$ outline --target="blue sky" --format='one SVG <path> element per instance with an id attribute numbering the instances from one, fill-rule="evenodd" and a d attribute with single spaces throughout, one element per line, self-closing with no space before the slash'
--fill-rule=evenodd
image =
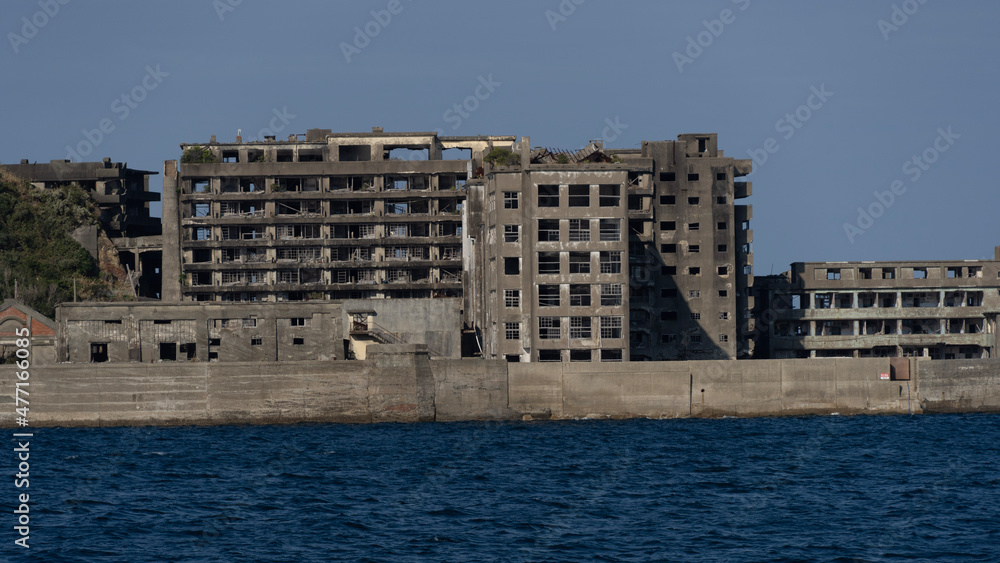
<path id="1" fill-rule="evenodd" d="M 363 132 L 380 125 L 387 130 L 531 136 L 532 144 L 573 149 L 602 136 L 614 147 L 638 147 L 642 140 L 674 139 L 680 133 L 716 132 L 728 157 L 758 156 L 753 189 L 755 274 L 780 273 L 791 261 L 991 258 L 1000 238 L 997 186 L 984 164 L 997 157 L 997 110 L 1000 3 L 924 0 L 814 2 L 743 0 L 716 0 L 703 2 L 560 0 L 491 2 L 377 0 L 364 2 L 213 0 L 158 2 L 6 1 L 2 60 L 4 136 L 0 137 L 0 162 L 66 158 L 72 148 L 86 161 L 107 157 L 161 173 L 165 159 L 178 158 L 181 142 L 233 141 L 239 128 L 246 139 L 273 125 L 279 137 L 313 128 Z M 472 112 L 454 112 L 482 84 Z M 150 182 L 159 191 L 162 174 Z"/>

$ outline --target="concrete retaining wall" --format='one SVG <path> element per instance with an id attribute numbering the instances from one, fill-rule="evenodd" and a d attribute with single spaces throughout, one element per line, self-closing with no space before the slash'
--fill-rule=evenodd
<path id="1" fill-rule="evenodd" d="M 931 412 L 1000 412 L 1000 360 L 911 361 L 911 381 L 882 380 L 880 374 L 889 372 L 889 359 L 828 359 L 614 363 L 514 363 L 474 360 L 429 360 L 425 351 L 415 346 L 374 346 L 368 361 L 232 363 L 182 362 L 105 365 L 60 364 L 33 368 L 30 383 L 30 426 L 81 426 L 163 424 L 245 424 L 313 422 L 395 422 L 561 418 L 694 417 Z M 14 366 L 0 366 L 0 426 L 14 427 Z"/>

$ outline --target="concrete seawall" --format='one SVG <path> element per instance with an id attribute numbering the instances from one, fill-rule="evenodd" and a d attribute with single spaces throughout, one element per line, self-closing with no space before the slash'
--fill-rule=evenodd
<path id="1" fill-rule="evenodd" d="M 177 362 L 150 364 L 60 364 L 34 367 L 30 380 L 30 426 L 87 426 L 338 422 L 342 423 L 644 417 L 652 418 L 930 412 L 1000 412 L 1000 360 L 909 360 L 911 380 L 881 379 L 890 372 L 889 359 L 830 359 L 608 363 L 544 363 L 526 364 L 476 360 L 428 360 L 426 353 L 412 346 L 380 346 L 367 361 L 313 361 L 253 363 Z M 13 366 L 0 366 L 0 427 L 15 426 Z"/>

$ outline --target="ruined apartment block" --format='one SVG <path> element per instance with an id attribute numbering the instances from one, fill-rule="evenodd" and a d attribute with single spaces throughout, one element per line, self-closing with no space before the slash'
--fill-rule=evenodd
<path id="1" fill-rule="evenodd" d="M 115 246 L 122 267 L 135 276 L 137 297 L 156 298 L 160 296 L 161 278 L 161 220 L 150 216 L 149 203 L 161 200 L 160 194 L 149 190 L 149 176 L 158 173 L 130 168 L 124 163 L 112 162 L 109 157 L 100 162 L 77 163 L 66 160 L 54 160 L 48 163 L 30 163 L 25 158 L 18 164 L 2 165 L 15 175 L 28 180 L 36 187 L 51 189 L 75 183 L 88 193 L 98 208 L 100 225 Z M 73 233 L 73 237 L 96 258 L 98 254 L 98 228 L 83 226 Z"/>
<path id="2" fill-rule="evenodd" d="M 462 211 L 472 166 L 496 141 L 509 146 L 514 137 L 439 137 L 434 133 L 385 133 L 376 127 L 372 133 L 333 134 L 328 130 L 311 130 L 303 137 L 293 135 L 286 141 L 218 143 L 180 145 L 184 151 L 208 150 L 207 162 L 166 162 L 164 192 L 164 254 L 171 258 L 164 263 L 165 300 L 244 302 L 449 297 L 462 296 Z"/>
<path id="3" fill-rule="evenodd" d="M 936 359 L 991 358 L 997 354 L 997 320 L 1000 313 L 1000 247 L 996 247 L 994 260 L 793 263 L 790 271 L 780 275 L 758 278 L 757 292 L 760 299 L 756 315 L 760 324 L 758 344 L 769 358 L 830 357 L 923 357 Z"/>
<path id="4" fill-rule="evenodd" d="M 724 158 L 713 135 L 681 135 L 677 141 L 644 142 L 638 150 L 605 150 L 599 141 L 577 152 L 531 149 L 527 136 L 512 146 L 519 162 L 487 167 L 483 181 L 470 182 L 469 237 L 473 250 L 466 266 L 469 277 L 466 299 L 470 317 L 480 333 L 483 357 L 522 361 L 601 361 L 735 358 L 750 347 L 738 338 L 750 324 L 751 242 L 749 206 L 734 206 L 734 199 L 750 196 L 750 184 L 733 180 L 750 172 L 750 161 Z"/>

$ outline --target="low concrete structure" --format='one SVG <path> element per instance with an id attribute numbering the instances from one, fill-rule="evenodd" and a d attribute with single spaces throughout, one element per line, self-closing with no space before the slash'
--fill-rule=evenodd
<path id="1" fill-rule="evenodd" d="M 935 359 L 989 358 L 997 356 L 997 333 L 1000 314 L 1000 247 L 996 247 L 994 260 L 793 263 L 789 272 L 776 276 L 759 277 L 755 286 L 758 305 L 755 315 L 760 325 L 761 351 L 771 358 L 816 357 L 925 357 Z"/>
<path id="2" fill-rule="evenodd" d="M 499 360 L 431 360 L 423 346 L 377 344 L 368 349 L 368 361 L 192 362 L 141 364 L 108 364 L 96 371 L 91 365 L 67 364 L 40 366 L 31 372 L 31 426 L 94 426 L 168 424 L 250 424 L 316 422 L 391 422 L 649 417 L 658 418 L 848 414 L 895 414 L 933 412 L 1000 412 L 1000 360 L 938 360 L 902 359 L 903 365 L 895 365 L 887 358 L 857 359 L 800 359 L 761 361 L 700 361 L 605 364 L 514 364 Z M 15 366 L 0 366 L 0 402 L 9 406 L 3 412 L 13 413 Z M 0 426 L 11 427 L 15 420 L 9 414 L 0 419 Z"/>

